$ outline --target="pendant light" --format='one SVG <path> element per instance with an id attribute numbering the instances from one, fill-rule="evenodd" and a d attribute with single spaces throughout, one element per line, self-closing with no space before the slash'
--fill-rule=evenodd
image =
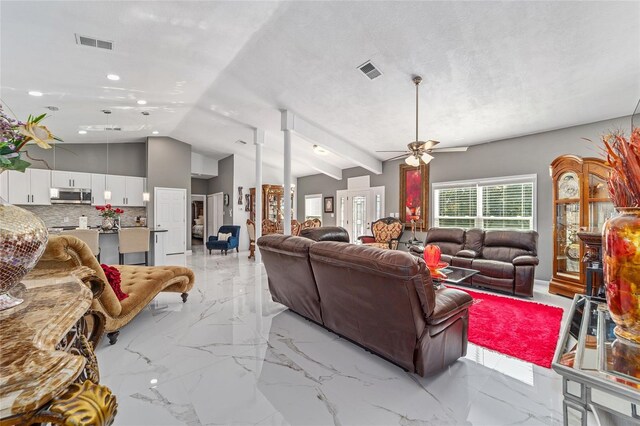
<path id="1" fill-rule="evenodd" d="M 107 153 L 106 158 L 106 176 L 109 172 L 109 116 L 112 112 L 109 110 L 103 110 L 103 112 L 107 117 L 107 125 L 105 128 L 107 142 L 106 145 L 107 145 L 106 149 Z M 110 201 L 112 196 L 110 189 L 106 185 L 108 181 L 105 176 L 105 186 L 104 197 L 105 201 Z"/>
<path id="2" fill-rule="evenodd" d="M 59 189 L 52 186 L 51 188 L 50 186 L 50 198 L 54 198 L 55 199 L 59 198 Z M 56 169 L 56 147 L 57 143 L 53 143 L 53 169 L 54 173 Z"/>
<path id="3" fill-rule="evenodd" d="M 149 202 L 150 200 L 150 193 L 148 192 L 147 185 L 147 180 L 145 177 L 145 189 L 143 193 L 142 194 L 142 198 L 143 202 Z M 142 113 L 145 117 L 145 130 L 149 129 L 148 124 L 148 116 L 151 114 L 147 111 L 143 111 Z"/>

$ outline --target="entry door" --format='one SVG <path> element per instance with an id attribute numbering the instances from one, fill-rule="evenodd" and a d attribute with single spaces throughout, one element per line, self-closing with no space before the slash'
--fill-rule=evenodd
<path id="1" fill-rule="evenodd" d="M 336 202 L 337 211 L 336 216 L 338 225 L 348 230 L 352 242 L 356 242 L 359 236 L 368 235 L 372 235 L 371 224 L 376 220 L 384 216 L 384 187 L 374 187 L 369 189 L 353 190 L 345 190 L 337 191 Z"/>
<path id="2" fill-rule="evenodd" d="M 174 188 L 155 188 L 154 219 L 155 227 L 168 230 L 165 237 L 165 247 L 167 255 L 185 253 L 186 249 L 186 236 L 187 230 L 186 225 L 186 189 Z"/>

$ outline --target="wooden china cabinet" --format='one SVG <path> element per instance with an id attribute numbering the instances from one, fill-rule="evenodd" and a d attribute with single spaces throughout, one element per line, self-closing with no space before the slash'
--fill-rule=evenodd
<path id="1" fill-rule="evenodd" d="M 580 231 L 601 232 L 604 222 L 615 211 L 608 194 L 607 183 L 609 168 L 603 160 L 595 158 L 583 158 L 572 155 L 565 155 L 557 158 L 551 163 L 550 169 L 553 185 L 553 274 L 549 287 L 549 293 L 572 297 L 576 294 L 584 294 L 586 289 L 586 264 L 582 262 L 586 249 L 576 234 Z"/>
<path id="2" fill-rule="evenodd" d="M 282 222 L 284 215 L 284 187 L 280 185 L 263 184 L 262 187 L 262 197 L 263 201 L 262 212 L 262 219 L 268 219 L 277 223 Z M 250 219 L 255 222 L 255 192 L 256 188 L 250 188 Z M 293 192 L 291 192 L 292 204 L 292 218 L 293 216 Z"/>

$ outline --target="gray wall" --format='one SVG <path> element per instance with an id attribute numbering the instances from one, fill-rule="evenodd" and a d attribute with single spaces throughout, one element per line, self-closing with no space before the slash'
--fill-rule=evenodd
<path id="1" fill-rule="evenodd" d="M 191 178 L 191 190 L 192 194 L 203 195 L 209 194 L 208 193 L 208 179 Z"/>
<path id="2" fill-rule="evenodd" d="M 178 188 L 184 188 L 188 191 L 186 200 L 190 200 L 191 196 L 191 146 L 175 139 L 168 137 L 149 137 L 147 140 L 147 148 L 146 152 L 147 164 L 147 187 L 152 196 L 152 200 L 148 204 L 148 220 L 149 226 L 154 226 L 154 207 L 153 196 L 155 187 Z M 187 250 L 191 249 L 190 227 L 188 226 L 186 230 L 186 237 Z M 189 214 L 187 211 L 187 219 L 188 221 Z M 187 207 L 190 203 L 191 202 L 187 202 Z"/>
<path id="3" fill-rule="evenodd" d="M 221 192 L 229 195 L 230 202 L 228 206 L 224 206 L 223 225 L 233 225 L 233 219 L 232 215 L 234 203 L 234 184 L 233 180 L 234 176 L 234 156 L 232 155 L 218 161 L 218 176 L 208 180 L 208 190 L 207 194 L 212 194 Z"/>
<path id="4" fill-rule="evenodd" d="M 630 117 L 615 119 L 474 146 L 464 153 L 447 153 L 435 154 L 435 158 L 430 164 L 430 183 L 527 174 L 537 174 L 537 229 L 540 235 L 538 248 L 540 263 L 536 272 L 536 279 L 549 280 L 552 273 L 552 184 L 549 174 L 549 165 L 558 155 L 573 154 L 585 157 L 600 157 L 599 137 L 610 130 L 623 129 L 628 133 L 630 128 Z M 343 170 L 343 181 L 338 181 L 323 175 L 316 175 L 298 178 L 298 211 L 303 214 L 305 194 L 321 193 L 325 196 L 334 195 L 336 190 L 347 188 L 346 177 L 368 174 L 361 168 Z M 399 172 L 398 167 L 399 161 L 383 164 L 383 174 L 371 178 L 371 186 L 385 185 L 386 189 L 385 200 L 387 213 L 398 211 Z M 335 223 L 335 219 L 325 214 L 322 222 L 328 225 Z M 594 143 L 587 142 L 583 138 L 591 139 Z"/>
<path id="5" fill-rule="evenodd" d="M 55 152 L 55 170 L 95 173 L 144 177 L 146 176 L 146 143 L 109 143 L 109 167 L 107 172 L 107 144 L 68 144 L 63 142 L 56 145 Z M 46 160 L 50 168 L 54 169 L 53 149 L 45 150 L 33 144 L 27 151 L 31 157 Z M 25 160 L 30 161 L 34 168 L 47 169 L 46 165 L 39 161 L 28 160 L 25 156 Z"/>
<path id="6" fill-rule="evenodd" d="M 342 171 L 343 179 L 337 180 L 326 175 L 321 174 L 297 178 L 297 204 L 296 213 L 299 220 L 303 220 L 305 214 L 304 210 L 305 202 L 305 195 L 322 193 L 323 197 L 331 196 L 335 196 L 337 190 L 343 190 L 347 189 L 347 179 L 353 177 L 368 175 L 370 176 L 370 184 L 372 187 L 381 186 L 385 186 L 385 213 L 388 215 L 393 212 L 399 212 L 399 164 L 404 160 L 398 160 L 390 162 L 383 162 L 383 173 L 379 175 L 374 174 L 360 167 L 349 168 Z M 322 222 L 324 226 L 334 226 L 336 222 L 335 214 L 323 213 Z"/>

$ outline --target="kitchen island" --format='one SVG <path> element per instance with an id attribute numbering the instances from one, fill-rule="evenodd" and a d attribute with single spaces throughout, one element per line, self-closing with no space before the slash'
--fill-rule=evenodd
<path id="1" fill-rule="evenodd" d="M 90 228 L 91 229 L 97 229 L 99 233 L 100 262 L 104 264 L 113 265 L 118 264 L 119 259 L 118 252 L 118 230 L 103 230 L 100 228 Z M 149 266 L 159 266 L 166 265 L 166 254 L 164 236 L 168 229 L 154 228 L 150 228 L 150 241 Z M 132 253 L 125 256 L 125 264 L 144 264 L 144 253 Z M 49 233 L 52 235 L 60 234 L 63 230 L 69 230 L 78 229 L 75 227 L 54 227 L 49 229 Z M 122 228 L 131 228 L 126 226 Z"/>

